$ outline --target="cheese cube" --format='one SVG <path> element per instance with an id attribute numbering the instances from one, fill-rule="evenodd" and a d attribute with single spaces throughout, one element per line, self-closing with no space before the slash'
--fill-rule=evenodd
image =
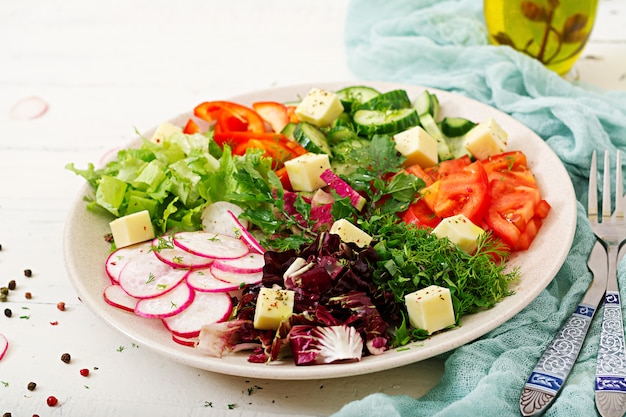
<path id="1" fill-rule="evenodd" d="M 182 133 L 182 128 L 178 126 L 165 122 L 160 125 L 152 136 L 151 141 L 158 144 L 162 144 L 164 140 L 173 134 L 178 133 Z"/>
<path id="2" fill-rule="evenodd" d="M 294 191 L 304 191 L 309 192 L 314 191 L 327 185 L 319 176 L 327 169 L 330 169 L 330 163 L 328 154 L 321 154 L 307 153 L 293 159 L 289 160 L 284 163 L 291 185 Z"/>
<path id="3" fill-rule="evenodd" d="M 403 164 L 405 166 L 418 165 L 423 168 L 430 167 L 438 163 L 438 146 L 437 141 L 420 126 L 416 126 L 394 135 L 394 138 L 396 150 L 406 158 Z"/>
<path id="4" fill-rule="evenodd" d="M 464 139 L 464 146 L 472 155 L 475 159 L 482 160 L 494 155 L 500 154 L 506 150 L 508 135 L 496 122 L 491 116 L 489 118 L 475 126 L 467 133 Z"/>
<path id="5" fill-rule="evenodd" d="M 425 330 L 430 334 L 455 324 L 455 316 L 450 291 L 448 288 L 432 285 L 404 296 L 410 323 L 413 327 Z"/>
<path id="6" fill-rule="evenodd" d="M 369 245 L 372 241 L 372 237 L 356 226 L 351 223 L 345 219 L 341 219 L 334 222 L 330 229 L 329 233 L 339 235 L 339 236 L 343 242 L 350 242 L 354 243 L 361 248 Z"/>
<path id="7" fill-rule="evenodd" d="M 443 219 L 432 231 L 437 237 L 442 238 L 447 237 L 451 243 L 456 245 L 469 254 L 473 253 L 477 248 L 477 239 L 486 232 L 483 229 L 473 223 L 464 214 L 460 214 Z"/>
<path id="8" fill-rule="evenodd" d="M 308 122 L 319 127 L 329 126 L 344 110 L 340 100 L 335 93 L 317 88 L 312 88 L 304 98 L 298 105 L 295 110 L 296 116 L 302 121 Z"/>
<path id="9" fill-rule="evenodd" d="M 290 290 L 285 290 L 278 288 L 261 288 L 259 293 L 255 310 L 254 320 L 253 324 L 255 329 L 266 330 L 274 330 L 278 328 L 280 323 L 288 319 L 293 314 L 294 298 L 294 291 Z"/>
<path id="10" fill-rule="evenodd" d="M 133 244 L 149 240 L 154 239 L 155 235 L 153 226 L 151 222 L 149 211 L 145 210 L 121 217 L 114 220 L 109 223 L 110 227 L 116 247 L 119 248 L 132 245 Z"/>

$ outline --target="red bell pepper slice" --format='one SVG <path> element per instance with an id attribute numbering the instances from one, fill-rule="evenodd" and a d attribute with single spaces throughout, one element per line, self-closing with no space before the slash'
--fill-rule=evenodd
<path id="1" fill-rule="evenodd" d="M 183 130 L 183 133 L 188 134 L 192 134 L 199 133 L 200 129 L 198 125 L 194 120 L 190 118 L 187 122 Z"/>
<path id="2" fill-rule="evenodd" d="M 252 106 L 255 111 L 271 126 L 274 132 L 280 133 L 289 122 L 289 117 L 287 113 L 287 107 L 281 103 L 272 101 L 264 101 L 262 102 L 255 102 Z"/>
<path id="3" fill-rule="evenodd" d="M 212 101 L 208 102 L 203 102 L 194 108 L 194 115 L 199 118 L 208 122 L 215 122 L 220 126 L 220 130 L 225 131 L 230 131 L 229 126 L 233 126 L 237 119 L 240 123 L 237 124 L 239 130 L 244 123 L 247 131 L 261 133 L 266 132 L 264 120 L 257 112 L 250 108 L 234 102 L 226 101 Z"/>

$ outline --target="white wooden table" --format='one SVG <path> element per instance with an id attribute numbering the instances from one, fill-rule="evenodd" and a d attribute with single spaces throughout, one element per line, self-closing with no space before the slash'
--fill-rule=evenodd
<path id="1" fill-rule="evenodd" d="M 68 209 L 84 181 L 63 168 L 70 161 L 81 167 L 134 138 L 134 129 L 146 130 L 208 98 L 216 99 L 280 85 L 354 79 L 345 64 L 343 31 L 348 1 L 336 0 L 297 2 L 288 0 L 223 2 L 214 0 L 177 2 L 158 0 L 92 2 L 72 0 L 27 1 L 3 0 L 0 13 L 0 287 L 15 279 L 16 286 L 0 309 L 11 308 L 12 318 L 0 314 L 0 332 L 10 340 L 10 349 L 0 364 L 0 413 L 11 412 L 13 416 L 48 415 L 91 416 L 158 415 L 330 415 L 344 404 L 375 392 L 421 396 L 437 382 L 444 367 L 435 359 L 369 376 L 303 382 L 255 380 L 222 375 L 195 369 L 165 359 L 106 325 L 79 301 L 67 277 L 63 260 L 62 236 Z M 578 65 L 581 80 L 592 87 L 626 90 L 626 0 L 601 0 L 598 21 L 590 43 Z M 41 117 L 28 118 L 32 109 L 16 111 L 16 105 L 31 96 L 49 106 Z M 47 396 L 56 396 L 60 403 L 52 409 L 45 404 Z M 59 358 L 65 351 L 73 356 L 70 365 Z M 81 368 L 91 369 L 88 378 L 78 374 Z M 26 388 L 30 381 L 38 385 L 32 392 Z M 65 302 L 65 311 L 58 310 L 57 302 Z M 24 275 L 25 269 L 33 270 L 31 278 Z"/>

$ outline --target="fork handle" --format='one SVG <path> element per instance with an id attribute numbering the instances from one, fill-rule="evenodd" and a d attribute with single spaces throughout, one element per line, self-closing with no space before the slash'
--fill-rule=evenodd
<path id="1" fill-rule="evenodd" d="M 520 400 L 520 409 L 523 416 L 537 416 L 543 414 L 560 392 L 579 354 L 597 307 L 592 305 L 581 303 L 559 330 L 538 361 L 526 382 Z"/>
<path id="2" fill-rule="evenodd" d="M 622 415 L 626 405 L 624 395 L 626 391 L 626 359 L 624 347 L 624 333 L 620 297 L 619 292 L 610 290 L 606 292 L 601 334 L 598 351 L 595 390 L 596 401 L 600 410 L 606 413 L 602 415 Z M 617 413 L 611 413 L 607 411 L 612 409 Z"/>

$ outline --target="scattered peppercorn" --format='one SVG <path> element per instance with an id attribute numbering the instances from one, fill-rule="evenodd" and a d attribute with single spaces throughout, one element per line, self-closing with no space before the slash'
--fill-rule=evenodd
<path id="1" fill-rule="evenodd" d="M 6 294 L 0 293 L 0 302 L 6 302 L 8 298 Z"/>
<path id="2" fill-rule="evenodd" d="M 24 271 L 24 275 L 27 277 L 31 277 L 32 275 L 32 270 L 30 269 L 25 269 Z"/>
<path id="3" fill-rule="evenodd" d="M 46 401 L 48 406 L 52 407 L 57 405 L 58 404 L 58 400 L 57 398 L 53 396 L 49 396 Z"/>
<path id="4" fill-rule="evenodd" d="M 80 370 L 80 374 L 85 377 L 87 377 L 88 376 L 90 371 L 88 370 L 90 369 L 84 368 Z"/>
<path id="5" fill-rule="evenodd" d="M 36 383 L 31 381 L 31 382 L 28 383 L 27 388 L 30 392 L 31 391 L 35 390 L 37 384 Z"/>
<path id="6" fill-rule="evenodd" d="M 16 286 L 16 281 L 14 280 L 10 280 L 8 284 L 8 289 L 11 290 L 15 290 Z"/>
<path id="7" fill-rule="evenodd" d="M 8 308 L 7 307 L 4 311 L 4 314 L 5 316 L 10 318 L 12 315 L 12 310 Z"/>
<path id="8" fill-rule="evenodd" d="M 32 294 L 30 292 L 26 292 L 25 294 L 25 298 L 27 299 L 31 299 L 32 298 Z"/>
<path id="9" fill-rule="evenodd" d="M 57 309 L 59 309 L 61 311 L 65 311 L 65 302 L 59 302 L 57 305 Z"/>
<path id="10" fill-rule="evenodd" d="M 71 361 L 71 357 L 69 353 L 63 353 L 61 356 L 61 360 L 65 363 L 69 363 Z"/>
<path id="11" fill-rule="evenodd" d="M 3 417 L 10 417 L 13 415 L 9 412 L 7 412 L 3 414 Z"/>
<path id="12" fill-rule="evenodd" d="M 0 290 L 0 294 L 7 295 L 8 295 L 9 289 L 8 287 L 1 287 Z"/>

